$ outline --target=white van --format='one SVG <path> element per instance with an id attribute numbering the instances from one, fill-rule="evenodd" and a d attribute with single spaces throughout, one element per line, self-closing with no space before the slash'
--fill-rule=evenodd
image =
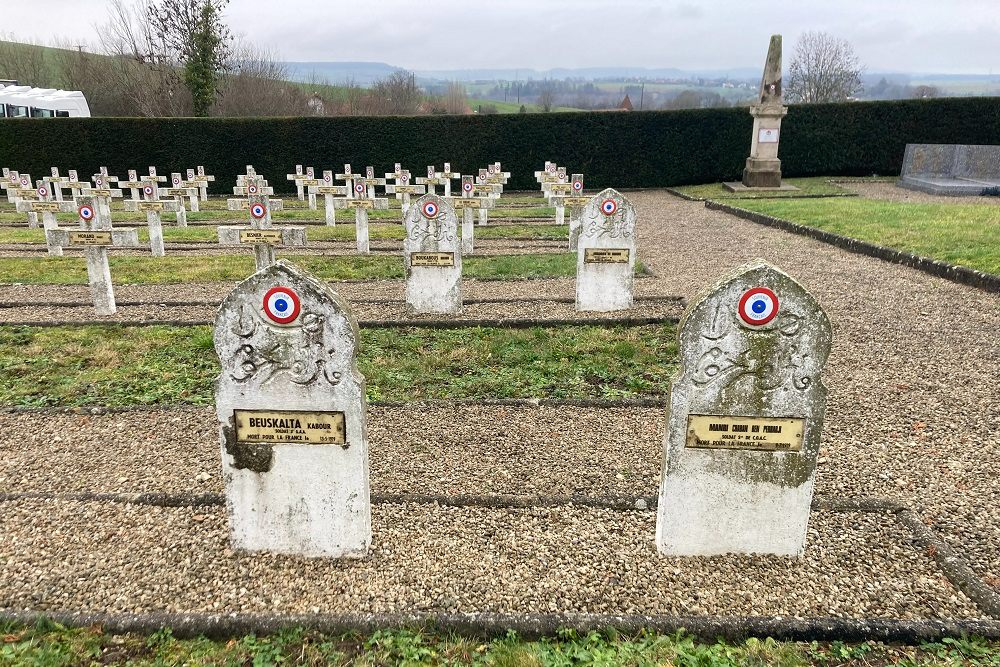
<path id="1" fill-rule="evenodd" d="M 37 118 L 60 117 L 91 117 L 89 106 L 82 92 L 37 88 L 15 85 L 0 85 L 0 118 Z"/>

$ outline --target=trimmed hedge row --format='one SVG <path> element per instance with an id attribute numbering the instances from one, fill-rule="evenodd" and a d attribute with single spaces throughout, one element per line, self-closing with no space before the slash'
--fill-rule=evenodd
<path id="1" fill-rule="evenodd" d="M 425 176 L 426 165 L 451 161 L 453 168 L 467 174 L 497 159 L 512 174 L 511 189 L 534 189 L 534 173 L 549 159 L 585 175 L 587 187 L 664 187 L 739 179 L 749 150 L 752 119 L 745 108 L 668 111 L 552 113 L 464 116 L 293 118 L 120 118 L 0 120 L 0 164 L 41 178 L 53 165 L 89 176 L 104 164 L 114 175 L 125 176 L 129 167 L 143 171 L 152 163 L 162 175 L 203 164 L 217 179 L 212 191 L 226 193 L 249 162 L 280 192 L 293 189 L 285 177 L 298 164 L 339 171 L 347 161 L 358 171 L 371 164 L 381 176 L 398 160 L 416 176 Z M 899 174 L 906 143 L 994 144 L 1000 136 L 1000 98 L 954 98 L 946 99 L 791 106 L 784 122 L 780 152 L 784 176 Z"/>

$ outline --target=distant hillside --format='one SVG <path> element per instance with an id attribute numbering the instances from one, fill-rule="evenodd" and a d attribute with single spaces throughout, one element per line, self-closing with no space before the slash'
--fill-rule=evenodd
<path id="1" fill-rule="evenodd" d="M 385 63 L 369 62 L 305 62 L 287 61 L 282 63 L 286 68 L 291 79 L 304 82 L 314 80 L 335 85 L 342 85 L 352 81 L 362 86 L 369 86 L 377 80 L 402 69 Z"/>

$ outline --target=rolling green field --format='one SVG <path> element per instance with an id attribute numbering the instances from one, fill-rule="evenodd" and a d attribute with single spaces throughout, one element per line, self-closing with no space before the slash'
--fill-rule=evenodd
<path id="1" fill-rule="evenodd" d="M 905 203 L 853 198 L 833 198 L 829 199 L 739 199 L 726 202 L 732 205 L 831 232 L 985 272 L 1000 275 L 1000 207 L 977 204 L 929 204 Z"/>

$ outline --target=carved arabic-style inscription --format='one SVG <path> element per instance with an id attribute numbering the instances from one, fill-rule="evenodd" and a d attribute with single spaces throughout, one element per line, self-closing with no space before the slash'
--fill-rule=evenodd
<path id="1" fill-rule="evenodd" d="M 631 238 L 634 233 L 634 224 L 630 224 L 624 215 L 620 215 L 608 217 L 599 216 L 588 221 L 583 235 L 589 238 Z"/>
<path id="2" fill-rule="evenodd" d="M 422 218 L 411 228 L 408 234 L 409 240 L 421 243 L 427 240 L 432 240 L 439 243 L 446 241 L 450 242 L 455 240 L 455 231 L 448 225 L 440 225 L 437 220 Z"/>

